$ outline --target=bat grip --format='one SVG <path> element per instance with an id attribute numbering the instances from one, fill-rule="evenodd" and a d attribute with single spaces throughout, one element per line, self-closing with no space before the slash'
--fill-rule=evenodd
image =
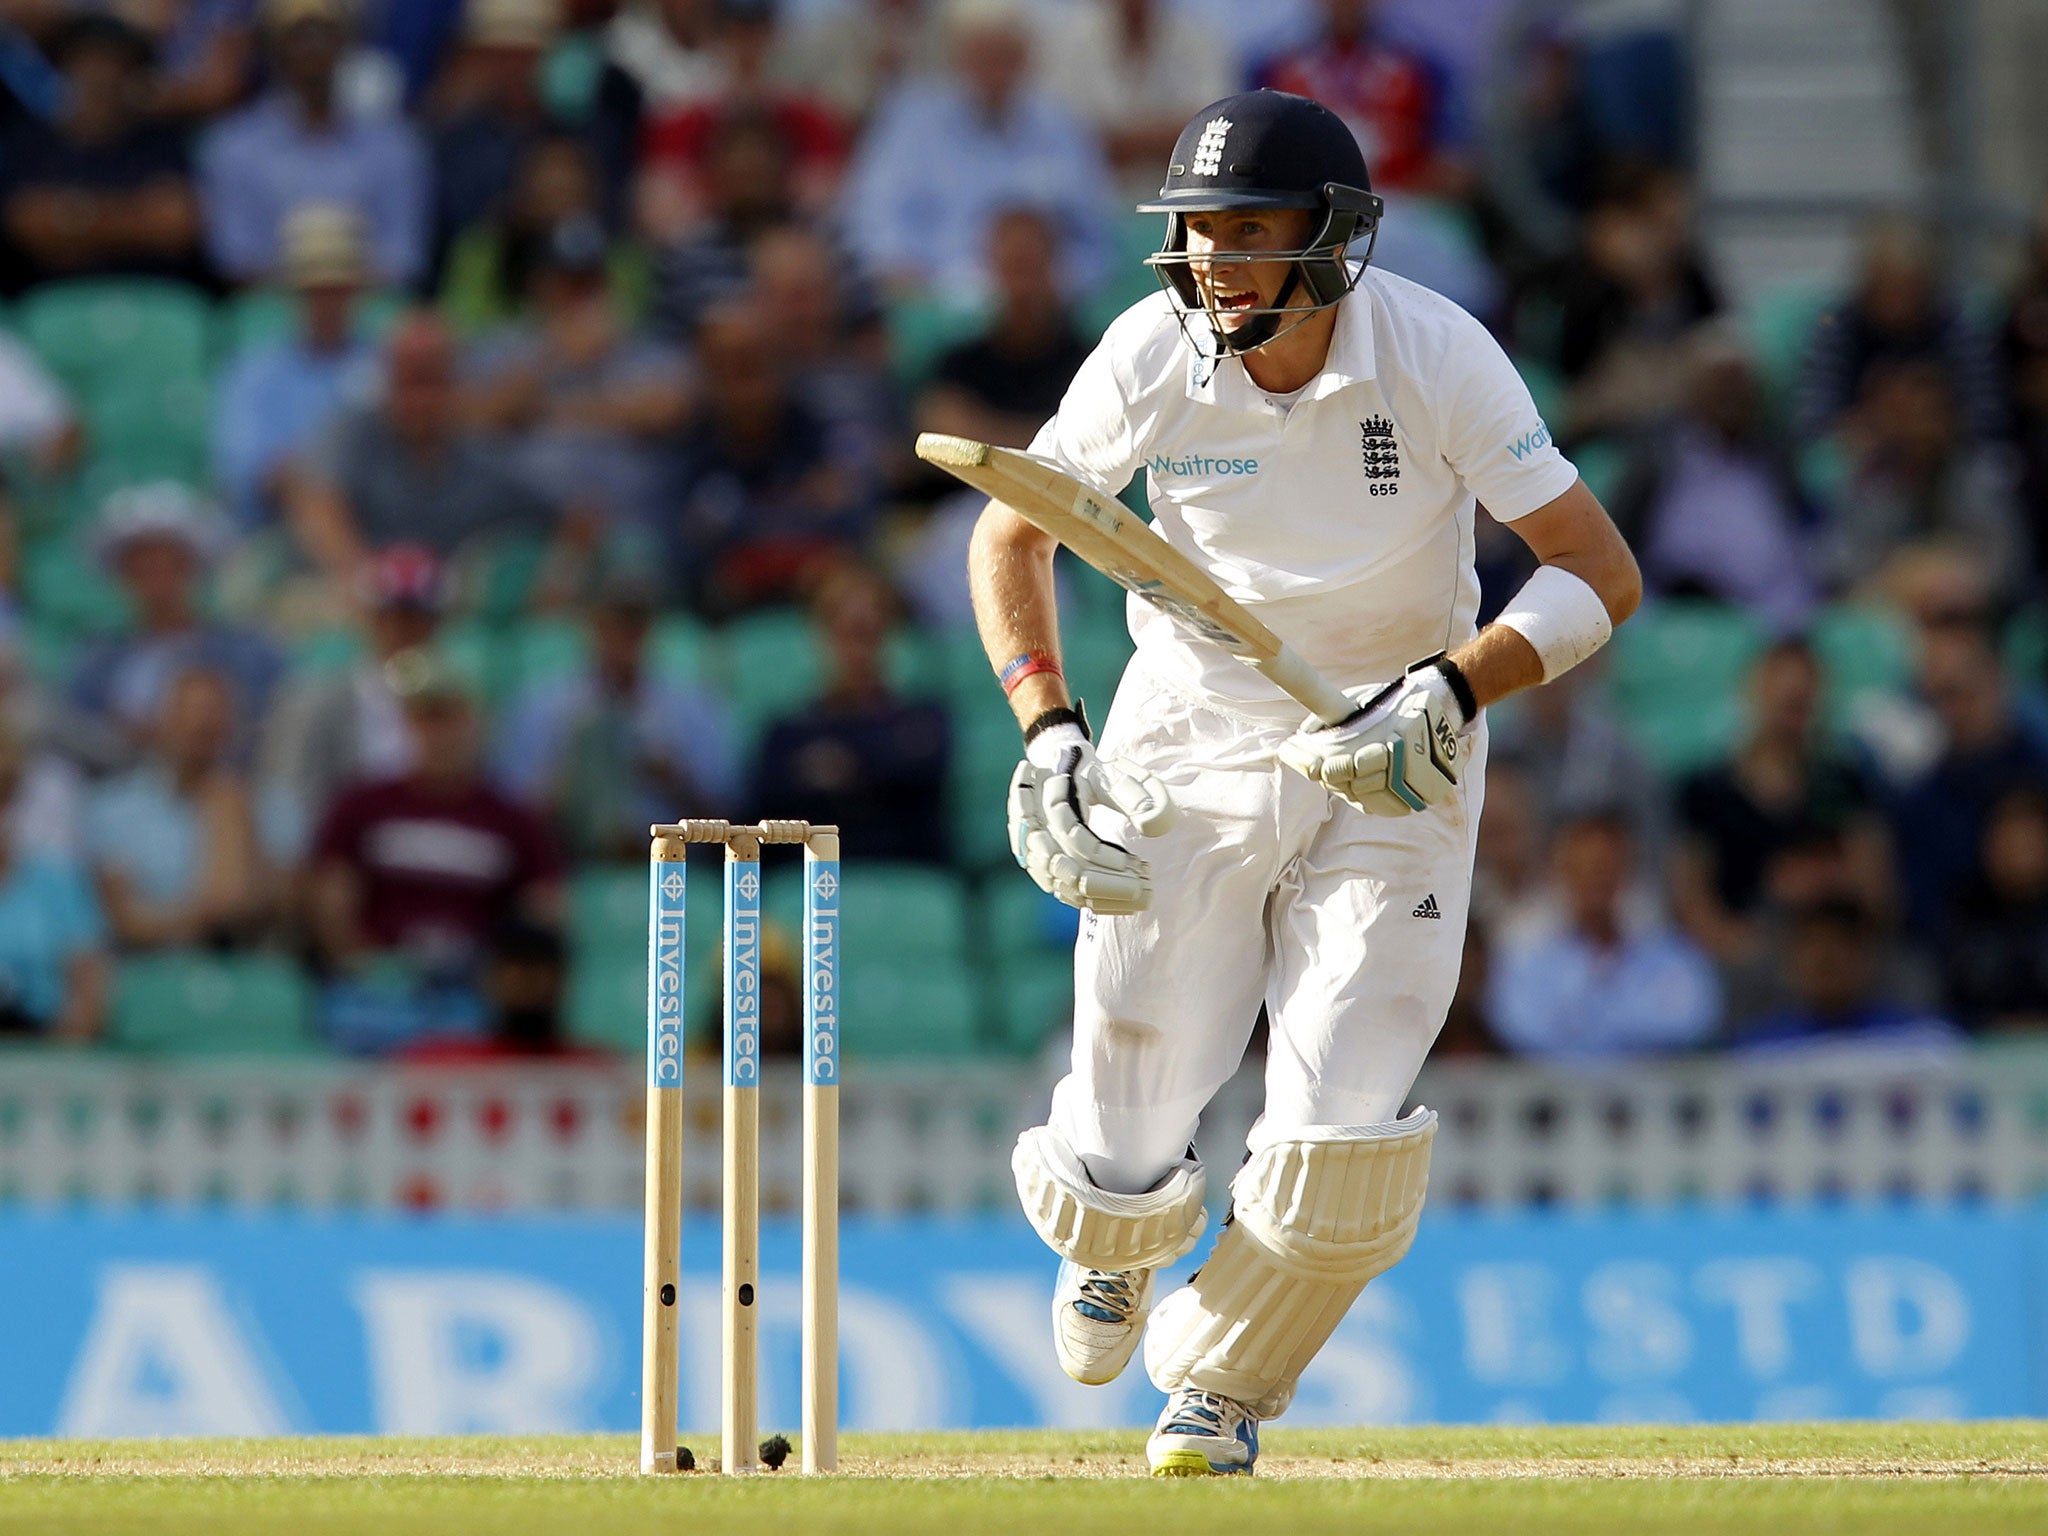
<path id="1" fill-rule="evenodd" d="M 1261 672 L 1304 706 L 1325 725 L 1339 725 L 1358 712 L 1359 705 L 1318 672 L 1289 645 L 1282 643 L 1280 649 L 1271 659 L 1254 663 Z"/>

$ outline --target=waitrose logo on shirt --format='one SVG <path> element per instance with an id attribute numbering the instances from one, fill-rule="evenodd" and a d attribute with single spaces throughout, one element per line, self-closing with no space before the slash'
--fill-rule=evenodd
<path id="1" fill-rule="evenodd" d="M 1260 473 L 1260 460 L 1253 458 L 1229 458 L 1192 455 L 1177 457 L 1155 453 L 1147 462 L 1148 471 L 1154 476 L 1167 475 L 1190 477 L 1250 476 Z"/>

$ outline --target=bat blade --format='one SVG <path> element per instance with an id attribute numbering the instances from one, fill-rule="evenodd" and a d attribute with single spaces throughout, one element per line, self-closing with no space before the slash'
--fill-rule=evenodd
<path id="1" fill-rule="evenodd" d="M 1260 671 L 1326 723 L 1336 724 L 1356 712 L 1354 704 L 1204 571 L 1116 499 L 1027 454 L 947 434 L 924 433 L 916 441 L 918 456 L 1007 506 L 1113 580 Z"/>

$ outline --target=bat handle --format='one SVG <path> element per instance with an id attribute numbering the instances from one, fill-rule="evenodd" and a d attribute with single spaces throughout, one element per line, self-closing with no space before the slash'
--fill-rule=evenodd
<path id="1" fill-rule="evenodd" d="M 1270 659 L 1253 663 L 1261 672 L 1299 702 L 1325 725 L 1339 725 L 1358 712 L 1359 705 L 1318 672 L 1291 647 L 1283 642 L 1278 652 Z"/>

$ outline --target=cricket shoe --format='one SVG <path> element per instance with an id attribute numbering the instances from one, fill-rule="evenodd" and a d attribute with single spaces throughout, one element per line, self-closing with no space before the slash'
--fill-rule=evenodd
<path id="1" fill-rule="evenodd" d="M 1154 1477 L 1182 1477 L 1252 1473 L 1258 1454 L 1258 1421 L 1241 1403 L 1220 1395 L 1184 1387 L 1172 1392 L 1145 1449 Z"/>
<path id="2" fill-rule="evenodd" d="M 1118 1377 L 1135 1353 L 1151 1303 L 1154 1276 L 1150 1270 L 1106 1271 L 1084 1268 L 1069 1260 L 1061 1261 L 1053 1302 L 1054 1345 L 1061 1368 L 1075 1381 L 1090 1385 L 1106 1384 Z"/>

